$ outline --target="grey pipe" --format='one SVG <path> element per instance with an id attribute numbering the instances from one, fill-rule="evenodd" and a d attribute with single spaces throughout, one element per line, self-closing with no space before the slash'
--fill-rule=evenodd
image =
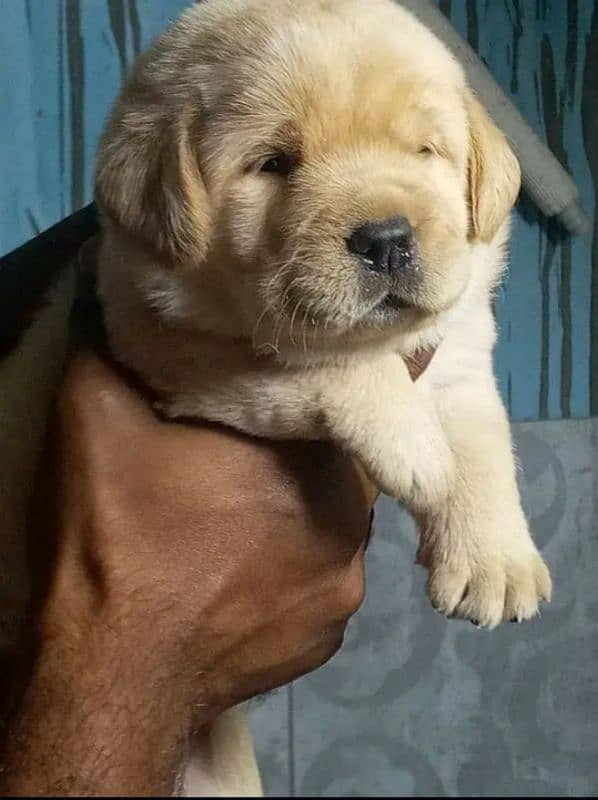
<path id="1" fill-rule="evenodd" d="M 549 217 L 556 216 L 562 225 L 573 234 L 581 234 L 590 230 L 590 220 L 580 205 L 578 189 L 570 176 L 554 155 L 533 131 L 522 116 L 496 82 L 491 74 L 472 48 L 462 38 L 442 12 L 428 0 L 396 0 L 409 10 L 449 48 L 462 64 L 469 83 L 496 123 L 506 135 L 521 165 L 523 184 L 529 196 L 544 214 Z"/>

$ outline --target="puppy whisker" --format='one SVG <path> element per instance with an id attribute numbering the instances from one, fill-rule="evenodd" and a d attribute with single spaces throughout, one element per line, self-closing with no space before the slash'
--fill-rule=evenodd
<path id="1" fill-rule="evenodd" d="M 257 349 L 257 335 L 261 324 L 265 317 L 272 308 L 270 305 L 266 305 L 261 313 L 258 318 L 252 332 L 252 345 L 253 349 Z"/>
<path id="2" fill-rule="evenodd" d="M 291 319 L 289 336 L 291 341 L 294 346 L 296 346 L 296 343 L 294 339 L 293 333 L 293 329 L 295 321 L 296 315 L 301 305 L 301 300 L 299 300 L 296 305 L 293 312 Z"/>

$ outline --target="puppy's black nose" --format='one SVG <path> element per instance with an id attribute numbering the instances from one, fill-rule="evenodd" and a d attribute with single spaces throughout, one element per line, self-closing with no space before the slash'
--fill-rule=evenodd
<path id="1" fill-rule="evenodd" d="M 397 216 L 384 220 L 370 221 L 354 230 L 347 240 L 347 245 L 350 252 L 360 257 L 365 266 L 372 271 L 389 274 L 393 274 L 409 265 L 413 257 L 414 247 L 414 236 L 412 227 L 408 219 L 402 216 Z"/>

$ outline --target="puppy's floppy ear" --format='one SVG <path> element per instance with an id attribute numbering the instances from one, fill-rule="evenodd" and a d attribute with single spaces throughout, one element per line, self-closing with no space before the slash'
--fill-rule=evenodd
<path id="1" fill-rule="evenodd" d="M 187 263 L 193 265 L 200 263 L 206 255 L 211 224 L 208 197 L 193 147 L 193 125 L 185 113 L 144 105 L 138 100 L 134 103 L 123 98 L 117 106 L 103 137 L 96 166 L 96 197 L 101 213 L 138 237 L 167 263 Z"/>
<path id="2" fill-rule="evenodd" d="M 496 126 L 480 103 L 471 92 L 466 93 L 466 106 L 469 124 L 469 145 L 468 168 L 469 196 L 471 223 L 470 237 L 485 242 L 490 242 L 513 207 L 520 189 L 521 177 L 519 164 L 504 135 Z"/>

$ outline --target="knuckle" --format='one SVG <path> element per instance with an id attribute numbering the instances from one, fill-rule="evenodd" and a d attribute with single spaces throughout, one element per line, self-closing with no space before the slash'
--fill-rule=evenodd
<path id="1" fill-rule="evenodd" d="M 319 667 L 326 663 L 336 655 L 340 650 L 344 642 L 346 625 L 342 624 L 327 636 L 318 650 L 314 660 L 315 662 L 314 666 Z"/>
<path id="2" fill-rule="evenodd" d="M 329 655 L 327 660 L 335 656 L 341 649 L 343 645 L 345 636 L 345 626 L 342 626 L 339 631 L 336 632 L 333 637 L 331 637 L 329 644 Z"/>
<path id="3" fill-rule="evenodd" d="M 293 676 L 295 678 L 313 671 L 326 664 L 329 660 L 333 658 L 343 645 L 346 626 L 346 622 L 331 625 L 318 636 L 314 638 L 310 647 L 306 650 L 302 652 L 301 656 L 296 663 Z"/>
<path id="4" fill-rule="evenodd" d="M 365 593 L 365 584 L 363 570 L 360 564 L 360 569 L 351 569 L 349 573 L 340 583 L 337 590 L 337 602 L 341 618 L 348 618 L 354 615 L 359 609 L 364 601 Z"/>

